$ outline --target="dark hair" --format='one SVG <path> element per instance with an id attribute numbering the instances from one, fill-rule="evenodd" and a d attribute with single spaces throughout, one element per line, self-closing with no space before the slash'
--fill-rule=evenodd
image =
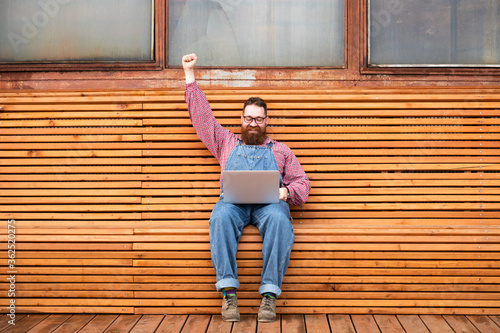
<path id="1" fill-rule="evenodd" d="M 259 97 L 250 97 L 244 104 L 243 109 L 243 113 L 246 107 L 246 106 L 253 105 L 264 108 L 265 116 L 267 116 L 267 105 L 265 101 Z"/>

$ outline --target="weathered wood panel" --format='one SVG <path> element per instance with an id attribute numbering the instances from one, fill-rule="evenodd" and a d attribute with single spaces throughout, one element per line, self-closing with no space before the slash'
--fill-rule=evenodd
<path id="1" fill-rule="evenodd" d="M 239 128 L 239 113 L 243 102 L 249 95 L 260 95 L 270 103 L 270 136 L 289 144 L 313 182 L 309 202 L 292 210 L 296 242 L 278 306 L 279 313 L 398 314 L 500 314 L 500 120 L 499 116 L 500 90 L 491 88 L 397 88 L 393 87 L 314 90 L 259 89 L 206 90 L 218 120 L 236 132 Z M 12 92 L 0 94 L 0 212 L 4 245 L 9 240 L 8 221 L 15 220 L 16 311 L 56 313 L 217 314 L 220 310 L 220 295 L 214 290 L 215 276 L 209 256 L 208 219 L 219 192 L 219 165 L 198 139 L 190 124 L 182 90 L 102 91 L 68 91 Z M 242 237 L 238 254 L 240 281 L 239 304 L 241 313 L 256 313 L 260 299 L 261 239 L 256 228 L 248 227 Z M 4 310 L 9 303 L 8 251 L 0 252 L 3 281 L 0 302 Z M 380 326 L 393 326 L 395 317 L 373 317 Z M 324 325 L 312 316 L 305 317 L 307 326 Z"/>

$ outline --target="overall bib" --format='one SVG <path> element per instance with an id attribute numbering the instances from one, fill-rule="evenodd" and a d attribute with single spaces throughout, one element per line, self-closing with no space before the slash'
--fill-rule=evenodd
<path id="1" fill-rule="evenodd" d="M 212 262 L 216 272 L 217 281 L 216 286 L 217 290 L 230 287 L 239 288 L 237 272 L 236 252 L 244 227 L 248 225 L 257 226 L 263 241 L 262 255 L 263 263 L 259 293 L 271 292 L 277 295 L 281 295 L 281 287 L 284 275 L 288 267 L 292 246 L 295 238 L 291 221 L 289 205 L 284 201 L 274 204 L 229 204 L 219 200 L 214 207 L 210 219 L 210 239 Z M 238 143 L 232 151 L 226 164 L 225 170 L 278 170 L 276 159 L 272 150 L 273 143 L 269 143 L 267 147 L 248 145 L 243 145 L 239 139 Z"/>

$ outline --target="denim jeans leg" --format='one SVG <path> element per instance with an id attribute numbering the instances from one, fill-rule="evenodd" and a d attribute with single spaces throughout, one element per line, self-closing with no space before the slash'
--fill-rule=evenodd
<path id="1" fill-rule="evenodd" d="M 271 292 L 277 295 L 281 295 L 281 287 L 285 273 L 289 264 L 291 251 L 295 238 L 291 221 L 289 206 L 286 202 L 281 201 L 277 204 L 260 205 L 255 208 L 253 212 L 253 222 L 259 230 L 263 240 L 263 248 L 262 252 L 263 262 L 263 268 L 261 278 L 261 286 L 259 289 L 259 293 Z"/>
<path id="2" fill-rule="evenodd" d="M 249 223 L 249 212 L 245 205 L 236 205 L 225 203 L 219 200 L 214 207 L 210 219 L 210 226 L 209 231 L 211 252 L 212 262 L 216 272 L 216 287 L 218 291 L 224 288 L 233 287 L 238 289 L 239 283 L 237 273 L 237 267 L 236 256 L 238 244 L 244 227 Z"/>

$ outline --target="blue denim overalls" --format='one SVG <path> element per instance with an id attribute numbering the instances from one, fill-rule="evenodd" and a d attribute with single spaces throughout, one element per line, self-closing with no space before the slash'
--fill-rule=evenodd
<path id="1" fill-rule="evenodd" d="M 217 281 L 216 286 L 217 290 L 230 287 L 239 288 L 237 273 L 236 251 L 244 227 L 248 225 L 255 225 L 258 229 L 263 240 L 263 247 L 262 251 L 263 265 L 259 294 L 271 292 L 277 295 L 281 295 L 281 287 L 284 275 L 288 267 L 292 246 L 295 238 L 291 221 L 289 205 L 284 200 L 276 204 L 248 204 L 238 205 L 225 203 L 220 199 L 214 207 L 210 219 L 210 238 L 212 262 L 216 272 Z M 232 151 L 226 164 L 225 170 L 278 170 L 276 159 L 272 150 L 273 143 L 269 143 L 267 147 L 244 145 L 238 139 L 238 143 Z"/>

